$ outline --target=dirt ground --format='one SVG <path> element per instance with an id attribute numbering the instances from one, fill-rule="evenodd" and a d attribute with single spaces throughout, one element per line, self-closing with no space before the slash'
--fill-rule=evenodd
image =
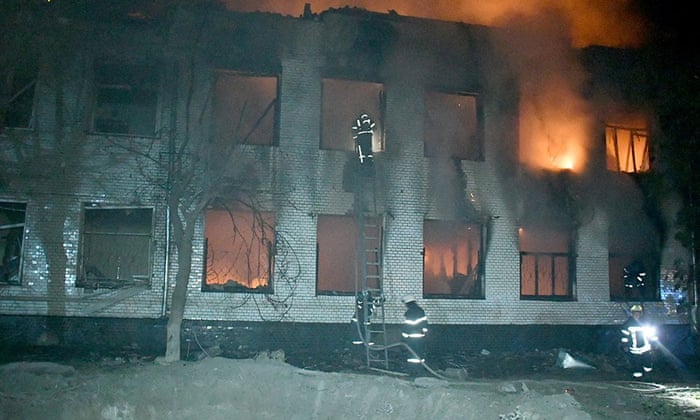
<path id="1" fill-rule="evenodd" d="M 658 368 L 657 380 L 629 381 L 625 373 L 601 359 L 586 359 L 556 350 L 524 354 L 487 354 L 462 355 L 436 364 L 443 366 L 410 376 L 397 371 L 385 372 L 364 367 L 362 360 L 349 353 L 328 356 L 343 362 L 334 364 L 313 358 L 296 357 L 292 365 L 282 351 L 263 352 L 251 359 L 234 359 L 205 355 L 196 360 L 165 364 L 157 358 L 132 355 L 63 362 L 22 360 L 0 365 L 0 419 L 305 419 L 618 419 L 677 419 L 700 418 L 700 383 L 695 373 L 670 366 Z M 572 361 L 579 367 L 564 367 L 564 360 Z"/>

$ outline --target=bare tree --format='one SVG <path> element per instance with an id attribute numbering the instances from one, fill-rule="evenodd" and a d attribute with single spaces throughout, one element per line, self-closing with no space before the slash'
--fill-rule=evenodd
<path id="1" fill-rule="evenodd" d="M 260 166 L 251 155 L 245 152 L 245 146 L 252 131 L 258 129 L 260 121 L 273 109 L 273 104 L 264 109 L 261 115 L 256 115 L 244 106 L 238 115 L 231 115 L 237 121 L 232 132 L 222 136 L 213 129 L 211 118 L 214 80 L 211 67 L 202 55 L 201 41 L 210 21 L 210 15 L 205 13 L 184 16 L 175 14 L 170 29 L 173 68 L 171 77 L 173 117 L 167 130 L 168 146 L 164 159 L 156 147 L 150 148 L 147 154 L 142 149 L 134 152 L 160 168 L 159 173 L 165 173 L 167 177 L 164 183 L 156 179 L 152 180 L 165 189 L 172 241 L 176 254 L 175 283 L 168 317 L 165 362 L 179 361 L 181 354 L 181 332 L 187 299 L 189 281 L 192 274 L 193 250 L 197 225 L 208 207 L 216 205 L 226 207 L 240 203 L 256 215 L 253 229 L 268 230 L 263 218 L 259 217 L 261 210 L 258 193 Z M 283 235 L 278 232 L 274 238 L 278 279 L 294 283 L 299 270 L 285 255 L 288 251 Z M 278 300 L 266 294 L 265 299 L 282 317 L 289 309 L 288 301 L 294 289 L 292 284 L 290 295 Z M 252 129 L 242 121 L 254 121 Z M 192 32 L 182 30 L 188 27 Z"/>

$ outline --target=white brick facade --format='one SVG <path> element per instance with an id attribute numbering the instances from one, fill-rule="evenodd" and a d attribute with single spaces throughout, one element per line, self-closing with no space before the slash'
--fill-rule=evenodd
<path id="1" fill-rule="evenodd" d="M 502 167 L 503 143 L 518 146 L 517 127 L 512 109 L 500 105 L 500 95 L 517 95 L 486 79 L 484 68 L 461 68 L 475 62 L 485 67 L 491 58 L 478 58 L 487 46 L 485 28 L 411 19 L 395 22 L 394 29 L 402 34 L 393 50 L 385 52 L 386 63 L 380 73 L 386 96 L 385 120 L 386 151 L 376 157 L 376 182 L 383 198 L 386 217 L 384 271 L 387 323 L 400 323 L 404 310 L 399 298 L 407 294 L 422 296 L 423 218 L 443 216 L 430 197 L 441 181 L 433 178 L 436 162 L 423 156 L 423 96 L 425 87 L 439 84 L 448 88 L 483 89 L 484 162 L 461 161 L 466 187 L 465 195 L 481 213 L 490 216 L 484 272 L 485 299 L 420 299 L 433 324 L 545 324 L 604 325 L 618 323 L 626 317 L 620 302 L 610 302 L 608 277 L 607 216 L 601 206 L 594 205 L 593 217 L 579 228 L 577 242 L 575 301 L 521 301 L 518 238 L 518 218 Z M 163 316 L 165 273 L 169 273 L 168 297 L 172 291 L 176 266 L 174 246 L 166 250 L 166 211 L 162 192 L 145 180 L 137 166 L 149 173 L 155 170 L 122 151 L 115 150 L 100 136 L 86 136 L 77 152 L 91 164 L 69 163 L 64 173 L 53 173 L 51 179 L 26 177 L 0 186 L 0 201 L 27 201 L 22 285 L 0 287 L 0 314 L 151 318 Z M 258 157 L 277 225 L 301 270 L 294 285 L 274 280 L 274 299 L 285 302 L 277 308 L 263 294 L 213 293 L 201 292 L 204 238 L 201 224 L 197 232 L 185 317 L 194 320 L 250 321 L 277 320 L 288 322 L 348 323 L 353 310 L 353 296 L 316 296 L 316 223 L 318 214 L 344 215 L 353 212 L 353 194 L 343 189 L 344 168 L 354 157 L 352 153 L 320 149 L 321 80 L 325 75 L 327 34 L 342 30 L 343 15 L 329 15 L 320 21 L 275 17 L 293 36 L 280 39 L 279 145 L 264 150 L 252 145 L 250 153 Z M 86 202 L 107 206 L 125 206 L 134 204 L 155 209 L 152 279 L 150 288 L 131 296 L 119 297 L 119 290 L 86 290 L 76 286 L 82 207 Z M 431 46 L 410 47 L 426 40 L 420 28 L 442 28 L 435 42 L 456 37 L 463 48 L 457 64 L 440 61 L 441 46 L 433 56 Z M 51 83 L 40 81 L 37 115 L 42 119 L 34 130 L 47 144 L 54 140 Z M 158 121 L 162 128 L 168 128 L 170 112 L 178 106 L 164 84 Z M 88 96 L 77 82 L 63 102 L 74 108 L 87 101 Z M 662 303 L 648 305 L 658 317 L 665 316 Z M 76 64 L 74 80 L 90 81 Z M 169 66 L 164 64 L 165 81 L 176 81 Z M 202 75 L 213 71 L 200 61 Z M 134 147 L 145 147 L 146 141 L 134 140 Z M 169 129 L 183 130 L 182 120 Z M 665 323 L 685 322 L 667 316 Z M 3 135 L 1 142 L 16 141 Z M 165 148 L 165 139 L 155 146 Z M 168 64 L 167 53 L 161 60 Z"/>

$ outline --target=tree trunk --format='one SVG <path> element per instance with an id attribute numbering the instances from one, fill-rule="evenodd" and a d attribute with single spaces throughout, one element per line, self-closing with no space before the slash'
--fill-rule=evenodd
<path id="1" fill-rule="evenodd" d="M 179 361 L 181 357 L 181 327 L 183 319 L 187 295 L 188 284 L 191 272 L 192 260 L 192 249 L 194 232 L 195 216 L 189 214 L 183 219 L 176 218 L 172 221 L 182 226 L 174 226 L 178 265 L 175 285 L 172 298 L 172 302 L 168 320 L 167 329 L 165 362 L 171 362 Z"/>

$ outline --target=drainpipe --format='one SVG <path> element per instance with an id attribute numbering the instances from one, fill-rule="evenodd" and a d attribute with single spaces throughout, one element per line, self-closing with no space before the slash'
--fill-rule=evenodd
<path id="1" fill-rule="evenodd" d="M 161 317 L 166 317 L 167 313 L 167 302 L 169 286 L 169 274 L 171 242 L 171 216 L 170 201 L 174 158 L 176 130 L 176 117 L 178 102 L 178 68 L 176 63 L 174 67 L 173 84 L 173 96 L 171 104 L 170 117 L 170 128 L 168 131 L 168 162 L 165 199 L 166 201 L 166 232 L 165 247 L 164 270 L 164 280 L 161 310 Z"/>

